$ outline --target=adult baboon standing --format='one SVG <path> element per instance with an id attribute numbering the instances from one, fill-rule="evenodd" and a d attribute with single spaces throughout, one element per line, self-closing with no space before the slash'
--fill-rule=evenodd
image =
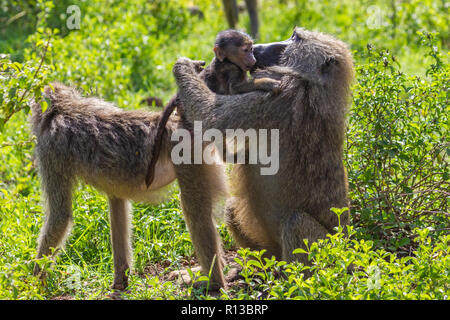
<path id="1" fill-rule="evenodd" d="M 303 238 L 311 242 L 324 237 L 338 225 L 338 217 L 329 209 L 333 207 L 348 207 L 346 173 L 341 159 L 345 132 L 346 114 L 349 102 L 349 88 L 354 74 L 351 53 L 345 44 L 328 35 L 296 28 L 291 38 L 282 42 L 254 46 L 254 51 L 258 67 L 277 66 L 272 75 L 281 79 L 281 93 L 277 95 L 260 92 L 254 92 L 231 96 L 216 95 L 207 88 L 196 73 L 191 61 L 185 58 L 179 59 L 173 70 L 179 89 L 179 98 L 188 121 L 202 121 L 203 130 L 214 128 L 225 134 L 225 129 L 279 129 L 279 171 L 274 175 L 260 175 L 261 165 L 234 165 L 232 172 L 232 198 L 227 201 L 226 222 L 239 246 L 255 249 L 267 249 L 269 254 L 288 261 L 296 259 L 307 264 L 307 258 L 305 254 L 293 255 L 293 249 L 304 248 Z M 339 218 L 341 225 L 346 225 L 349 220 L 348 212 Z M 265 71 L 265 76 L 271 72 L 270 68 Z"/>
<path id="2" fill-rule="evenodd" d="M 130 205 L 128 200 L 150 202 L 158 201 L 165 186 L 177 178 L 180 186 L 182 207 L 195 249 L 203 270 L 209 271 L 213 262 L 211 282 L 220 286 L 225 285 L 222 272 L 221 247 L 220 240 L 212 218 L 213 205 L 225 192 L 223 169 L 217 165 L 173 165 L 170 159 L 170 151 L 176 143 L 169 141 L 173 131 L 185 125 L 176 117 L 171 117 L 167 123 L 160 154 L 156 165 L 154 181 L 148 190 L 144 182 L 160 115 L 159 113 L 144 111 L 125 111 L 101 99 L 82 97 L 75 89 L 55 83 L 50 87 L 46 87 L 45 94 L 51 101 L 51 106 L 43 113 L 38 102 L 33 107 L 31 121 L 33 133 L 38 137 L 35 152 L 39 170 L 44 197 L 46 201 L 46 219 L 40 233 L 37 258 L 51 254 L 51 249 L 61 246 L 72 222 L 72 194 L 76 180 L 80 179 L 106 193 L 109 199 L 111 232 L 115 274 L 113 289 L 124 289 L 127 285 L 127 272 L 132 265 Z M 40 273 L 39 267 L 36 263 L 34 273 Z"/>

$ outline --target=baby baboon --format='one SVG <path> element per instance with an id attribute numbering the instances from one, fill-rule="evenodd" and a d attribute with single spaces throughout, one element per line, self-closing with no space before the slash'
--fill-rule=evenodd
<path id="1" fill-rule="evenodd" d="M 279 128 L 279 171 L 274 175 L 260 175 L 262 165 L 239 164 L 234 166 L 231 175 L 232 198 L 227 201 L 226 222 L 234 238 L 240 246 L 255 249 L 267 249 L 269 255 L 274 255 L 279 259 L 290 261 L 297 259 L 304 263 L 308 263 L 307 255 L 303 254 L 293 255 L 293 249 L 305 247 L 303 239 L 309 239 L 310 243 L 331 233 L 338 224 L 338 217 L 329 209 L 333 207 L 348 207 L 346 174 L 342 160 L 342 154 L 345 132 L 346 114 L 349 101 L 350 85 L 353 78 L 353 67 L 351 53 L 345 44 L 328 35 L 296 28 L 291 38 L 286 41 L 254 46 L 254 53 L 260 67 L 274 66 L 281 78 L 282 92 L 278 95 L 269 95 L 256 91 L 241 95 L 225 96 L 216 95 L 207 89 L 195 72 L 191 60 L 184 58 L 179 59 L 173 70 L 179 88 L 178 95 L 187 121 L 202 121 L 203 130 L 214 128 L 225 134 L 226 129 L 258 129 Z M 348 212 L 340 217 L 341 226 L 349 223 Z"/>
<path id="2" fill-rule="evenodd" d="M 208 87 L 215 93 L 225 95 L 250 92 L 255 90 L 272 91 L 278 92 L 279 88 L 279 81 L 269 78 L 247 79 L 247 71 L 251 70 L 256 62 L 253 52 L 253 42 L 248 34 L 235 30 L 227 30 L 221 32 L 217 35 L 214 48 L 215 56 L 211 63 L 200 75 Z"/>
<path id="3" fill-rule="evenodd" d="M 43 114 L 38 103 L 33 104 L 31 121 L 33 133 L 38 137 L 35 152 L 39 170 L 43 192 L 46 202 L 46 219 L 40 233 L 37 258 L 51 254 L 51 248 L 58 248 L 63 242 L 72 222 L 72 191 L 78 178 L 106 193 L 109 199 L 112 246 L 113 250 L 115 275 L 113 289 L 124 289 L 127 285 L 127 272 L 131 267 L 132 262 L 130 209 L 129 200 L 152 202 L 158 201 L 165 186 L 177 178 L 179 182 L 183 212 L 192 237 L 192 241 L 203 270 L 209 271 L 214 257 L 221 257 L 220 241 L 212 219 L 212 206 L 225 192 L 222 167 L 215 165 L 182 165 L 174 166 L 170 160 L 170 151 L 173 146 L 169 138 L 163 137 L 161 153 L 156 164 L 156 172 L 154 182 L 150 188 L 145 188 L 144 179 L 151 156 L 150 152 L 160 117 L 159 113 L 144 111 L 124 111 L 110 103 L 94 98 L 84 98 L 74 89 L 56 83 L 45 89 L 45 94 L 51 101 L 51 105 Z M 211 282 L 223 286 L 222 261 L 218 258 L 212 269 Z M 182 127 L 183 123 L 174 116 L 166 124 L 169 134 L 178 127 Z M 34 273 L 40 273 L 39 267 L 36 263 Z M 201 191 L 192 186 L 200 187 Z"/>
<path id="4" fill-rule="evenodd" d="M 263 77 L 254 78 L 250 80 L 247 79 L 247 71 L 251 70 L 255 64 L 256 60 L 253 54 L 253 42 L 248 34 L 235 30 L 226 30 L 217 35 L 214 48 L 215 57 L 205 70 L 201 71 L 201 61 L 196 61 L 195 66 L 201 79 L 203 79 L 209 89 L 218 94 L 226 95 L 233 94 L 250 92 L 256 90 L 271 91 L 275 93 L 279 93 L 279 81 L 271 78 Z M 158 128 L 152 154 L 154 160 L 158 159 L 161 144 L 160 140 L 165 130 L 166 121 L 174 109 L 178 105 L 176 95 L 170 101 L 164 109 Z M 150 162 L 146 178 L 146 183 L 148 187 L 152 182 L 154 174 L 154 167 L 155 163 Z"/>

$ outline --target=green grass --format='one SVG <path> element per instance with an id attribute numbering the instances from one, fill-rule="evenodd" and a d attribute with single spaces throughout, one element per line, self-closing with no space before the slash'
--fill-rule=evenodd
<path id="1" fill-rule="evenodd" d="M 195 254 L 182 215 L 177 184 L 171 187 L 164 202 L 158 205 L 133 204 L 133 227 L 134 269 L 130 275 L 129 289 L 121 298 L 130 299 L 448 299 L 450 291 L 449 228 L 450 224 L 449 201 L 448 89 L 449 77 L 448 56 L 449 32 L 444 1 L 344 1 L 268 0 L 260 2 L 260 43 L 287 39 L 295 25 L 332 34 L 348 43 L 354 54 L 357 77 L 353 90 L 347 142 L 344 160 L 349 174 L 352 226 L 347 237 L 342 232 L 308 246 L 312 276 L 304 281 L 302 265 L 263 259 L 258 252 L 240 251 L 244 280 L 215 296 L 166 280 L 168 272 L 184 267 Z M 9 53 L 0 59 L 0 299 L 107 299 L 112 292 L 113 266 L 109 232 L 107 197 L 90 187 L 79 183 L 73 201 L 74 224 L 65 246 L 52 264 L 50 260 L 41 262 L 48 275 L 45 284 L 32 276 L 38 234 L 44 218 L 39 180 L 32 156 L 34 141 L 27 123 L 31 96 L 40 96 L 42 86 L 49 81 L 61 81 L 116 103 L 126 109 L 140 108 L 141 99 L 150 95 L 162 97 L 166 101 L 177 90 L 170 70 L 177 58 L 182 56 L 209 61 L 213 56 L 212 46 L 216 33 L 227 28 L 220 3 L 204 0 L 195 2 L 206 15 L 203 20 L 188 13 L 189 1 L 125 1 L 104 0 L 95 2 L 75 1 L 82 11 L 81 30 L 69 31 L 65 25 L 67 1 L 45 2 L 12 1 L 0 8 L 0 53 Z M 233 249 L 234 243 L 223 224 L 218 225 L 226 249 Z M 50 42 L 43 66 L 35 77 L 44 47 L 50 37 Z M 240 27 L 248 26 L 248 15 L 241 14 Z M 21 12 L 26 13 L 8 24 L 2 23 Z M 27 88 L 30 93 L 19 98 Z"/>

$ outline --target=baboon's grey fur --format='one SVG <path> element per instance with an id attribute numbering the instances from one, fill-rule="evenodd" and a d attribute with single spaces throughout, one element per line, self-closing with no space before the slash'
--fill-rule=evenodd
<path id="1" fill-rule="evenodd" d="M 52 104 L 43 114 L 39 103 L 35 103 L 31 119 L 32 130 L 38 139 L 35 152 L 42 183 L 43 193 L 46 200 L 46 219 L 40 235 L 37 258 L 51 254 L 51 247 L 56 248 L 62 244 L 72 222 L 72 191 L 78 178 L 106 193 L 109 199 L 112 244 L 113 248 L 115 272 L 114 288 L 123 289 L 127 284 L 126 272 L 132 265 L 130 206 L 128 200 L 152 202 L 159 201 L 166 185 L 178 177 L 181 193 L 181 200 L 186 222 L 189 227 L 196 252 L 204 270 L 209 270 L 215 254 L 218 258 L 212 272 L 212 281 L 224 286 L 222 271 L 220 242 L 211 215 L 214 203 L 226 193 L 222 167 L 215 165 L 184 165 L 174 166 L 170 160 L 170 151 L 174 144 L 169 138 L 173 130 L 184 125 L 176 116 L 170 118 L 166 126 L 167 134 L 163 136 L 162 149 L 156 165 L 154 182 L 148 190 L 145 185 L 144 180 L 160 114 L 146 111 L 124 111 L 112 104 L 96 98 L 84 98 L 75 89 L 54 82 L 53 87 L 46 87 L 45 94 Z M 39 268 L 36 264 L 34 273 L 39 273 Z"/>
<path id="2" fill-rule="evenodd" d="M 338 224 L 338 217 L 330 211 L 331 207 L 348 207 L 346 174 L 342 160 L 342 154 L 346 123 L 346 114 L 349 102 L 349 88 L 353 78 L 353 65 L 350 51 L 344 43 L 328 35 L 296 28 L 286 48 L 281 54 L 280 65 L 273 68 L 275 78 L 281 78 L 281 93 L 277 95 L 259 92 L 230 96 L 217 95 L 210 91 L 197 75 L 191 61 L 185 58 L 179 59 L 173 70 L 179 89 L 179 98 L 188 121 L 202 121 L 203 130 L 217 128 L 225 135 L 225 129 L 280 129 L 280 167 L 278 173 L 272 176 L 260 175 L 260 165 L 234 165 L 231 175 L 232 198 L 228 200 L 226 218 L 229 229 L 240 246 L 255 249 L 267 249 L 269 254 L 288 261 L 296 259 L 308 264 L 306 254 L 293 255 L 293 249 L 305 247 L 302 239 L 309 239 L 310 243 L 331 233 Z M 348 224 L 349 217 L 348 212 L 340 217 L 341 226 Z M 267 69 L 264 76 L 272 71 Z"/>

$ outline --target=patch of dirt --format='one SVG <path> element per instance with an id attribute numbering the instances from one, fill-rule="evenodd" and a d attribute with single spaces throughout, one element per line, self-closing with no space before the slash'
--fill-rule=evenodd
<path id="1" fill-rule="evenodd" d="M 69 295 L 60 295 L 62 296 L 57 296 L 50 299 L 52 300 L 73 300 L 73 297 Z"/>
<path id="2" fill-rule="evenodd" d="M 148 265 L 145 267 L 143 272 L 138 275 L 142 277 L 146 275 L 155 276 L 159 277 L 160 282 L 175 281 L 182 285 L 186 285 L 186 279 L 178 275 L 187 275 L 187 269 L 191 269 L 194 274 L 201 269 L 196 257 L 192 257 L 187 259 L 183 259 L 179 262 L 180 266 L 179 268 L 174 267 L 170 261 L 166 260 L 156 263 Z M 225 250 L 223 255 L 226 274 L 225 275 L 227 288 L 237 288 L 243 286 L 240 282 L 241 277 L 239 276 L 240 266 L 233 259 L 240 257 L 235 250 Z M 105 299 L 112 300 L 122 300 L 121 291 L 111 290 L 111 292 L 105 296 Z M 51 298 L 51 300 L 73 300 L 74 298 L 69 295 L 62 295 Z M 214 292 L 210 292 L 209 295 L 214 295 Z"/>
<path id="3" fill-rule="evenodd" d="M 187 282 L 186 277 L 188 274 L 187 269 L 191 269 L 194 274 L 201 269 L 196 257 L 192 257 L 188 259 L 181 259 L 179 268 L 170 270 L 171 265 L 169 261 L 164 261 L 146 266 L 144 270 L 143 274 L 149 274 L 153 276 L 158 276 L 161 282 L 173 281 L 177 281 L 182 284 Z M 234 259 L 240 257 L 235 250 L 225 250 L 223 255 L 226 274 L 225 275 L 227 287 L 233 287 L 237 286 L 240 278 L 239 274 L 240 266 L 236 263 Z"/>

